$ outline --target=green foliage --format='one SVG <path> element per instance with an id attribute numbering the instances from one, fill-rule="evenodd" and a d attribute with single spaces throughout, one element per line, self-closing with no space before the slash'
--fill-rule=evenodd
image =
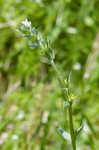
<path id="1" fill-rule="evenodd" d="M 61 72 L 61 74 L 65 79 L 71 71 L 72 75 L 70 85 L 72 88 L 72 93 L 76 94 L 73 104 L 73 116 L 75 129 L 79 129 L 82 119 L 84 128 L 78 136 L 77 139 L 77 148 L 81 150 L 86 149 L 99 150 L 99 121 L 98 113 L 99 107 L 98 103 L 99 99 L 99 51 L 99 39 L 98 35 L 99 27 L 99 4 L 98 0 L 91 1 L 89 0 L 59 0 L 55 1 L 49 0 L 27 0 L 29 1 L 21 0 L 0 0 L 0 72 L 0 150 L 19 150 L 46 149 L 50 150 L 71 149 L 71 144 L 62 138 L 57 132 L 57 126 L 68 132 L 69 123 L 65 124 L 66 119 L 68 123 L 68 117 L 64 119 L 64 113 L 66 113 L 63 106 L 62 95 L 60 88 L 60 84 L 57 82 L 56 77 L 57 76 L 49 64 L 40 63 L 48 61 L 44 58 L 40 57 L 41 55 L 39 46 L 31 48 L 30 46 L 32 43 L 28 43 L 28 40 L 16 31 L 21 22 L 27 18 L 36 28 L 43 33 L 43 37 L 48 37 L 48 39 L 43 39 L 51 42 L 52 47 L 55 51 L 55 61 L 57 69 Z M 48 120 L 44 122 L 44 116 Z"/>

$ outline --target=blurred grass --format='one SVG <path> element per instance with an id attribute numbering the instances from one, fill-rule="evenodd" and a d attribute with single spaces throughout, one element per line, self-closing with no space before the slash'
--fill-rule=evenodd
<path id="1" fill-rule="evenodd" d="M 0 49 L 0 149 L 5 150 L 29 150 L 34 149 L 38 150 L 45 149 L 49 150 L 62 149 L 71 149 L 70 144 L 63 140 L 57 133 L 56 128 L 56 124 L 60 127 L 64 127 L 64 115 L 61 97 L 61 91 L 54 72 L 49 65 L 40 63 L 42 62 L 39 52 L 39 49 L 30 49 L 26 40 L 20 35 L 16 31 L 20 22 L 27 18 L 32 21 L 32 24 L 42 31 L 44 35 L 50 39 L 55 50 L 56 57 L 55 61 L 59 70 L 65 78 L 71 70 L 72 72 L 72 88 L 76 98 L 75 99 L 73 112 L 74 116 L 75 128 L 78 128 L 82 119 L 84 119 L 89 129 L 87 132 L 82 131 L 78 139 L 78 149 L 83 150 L 98 150 L 99 146 L 99 117 L 98 113 L 99 109 L 98 101 L 99 97 L 99 59 L 99 37 L 97 36 L 99 31 L 99 4 L 98 0 L 91 1 L 87 0 L 59 0 L 55 1 L 47 0 L 30 0 L 26 1 L 18 0 L 15 1 L 11 0 L 0 0 Z M 47 122 L 43 124 L 42 118 L 44 117 L 44 113 L 48 115 Z M 86 74 L 84 73 L 89 73 L 89 78 L 84 78 Z M 81 65 L 77 70 L 77 64 Z M 96 55 L 94 58 L 95 51 L 97 51 Z M 92 71 L 89 71 L 90 67 Z"/>

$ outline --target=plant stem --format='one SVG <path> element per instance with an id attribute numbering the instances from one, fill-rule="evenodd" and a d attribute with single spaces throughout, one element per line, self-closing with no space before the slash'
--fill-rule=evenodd
<path id="1" fill-rule="evenodd" d="M 53 68 L 56 73 L 61 86 L 62 89 L 63 87 L 63 80 L 60 74 L 57 69 L 55 64 L 53 60 L 51 64 Z"/>
<path id="2" fill-rule="evenodd" d="M 70 102 L 70 105 L 68 109 L 69 111 L 69 118 L 70 128 L 70 132 L 72 144 L 73 150 L 76 150 L 76 142 L 74 130 L 73 124 L 72 111 L 72 104 Z"/>
<path id="3" fill-rule="evenodd" d="M 55 63 L 54 62 L 53 60 L 51 64 L 53 68 L 53 69 L 55 72 L 57 76 L 58 80 L 60 84 L 61 89 L 63 89 L 62 91 L 62 95 L 65 101 L 66 101 L 66 92 L 64 91 L 64 82 L 62 81 L 64 81 L 62 77 L 58 71 Z"/>
<path id="4" fill-rule="evenodd" d="M 69 108 L 68 106 L 69 116 L 70 130 L 71 139 L 72 143 L 73 150 L 76 150 L 76 139 L 74 131 L 73 122 L 72 114 L 73 116 L 72 111 L 72 104 L 71 102 Z M 63 87 L 64 89 L 64 86 L 62 78 L 56 67 L 55 63 L 52 61 L 52 63 L 51 63 L 53 68 L 56 73 L 62 89 Z M 64 97 L 64 100 L 66 100 L 66 94 L 63 93 Z"/>

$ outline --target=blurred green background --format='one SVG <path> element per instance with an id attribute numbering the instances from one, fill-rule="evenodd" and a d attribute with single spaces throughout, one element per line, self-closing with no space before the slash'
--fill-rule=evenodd
<path id="1" fill-rule="evenodd" d="M 84 128 L 77 141 L 77 150 L 99 150 L 99 0 L 13 0 L 0 0 L 0 150 L 5 150 L 72 150 L 71 144 L 61 138 L 56 129 L 56 124 L 60 127 L 65 128 L 64 119 L 68 119 L 64 114 L 62 102 L 61 90 L 55 74 L 51 66 L 43 63 L 39 53 L 39 48 L 31 49 L 28 45 L 28 41 L 16 32 L 19 24 L 26 18 L 31 21 L 33 26 L 37 27 L 43 34 L 44 36 L 49 38 L 55 51 L 55 62 L 59 71 L 66 78 L 70 71 L 72 72 L 71 85 L 75 98 L 73 108 L 74 125 L 76 129 L 80 126 L 81 120 L 84 120 Z"/>

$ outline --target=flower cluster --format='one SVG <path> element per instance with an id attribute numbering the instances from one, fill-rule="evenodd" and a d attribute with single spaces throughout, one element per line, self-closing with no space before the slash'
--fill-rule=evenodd
<path id="1" fill-rule="evenodd" d="M 29 27 L 30 29 L 31 25 L 31 22 L 26 19 L 25 21 L 22 21 L 22 25 L 25 27 Z"/>
<path id="2" fill-rule="evenodd" d="M 50 64 L 52 63 L 55 57 L 53 49 L 50 47 L 49 40 L 43 37 L 43 36 L 34 26 L 33 28 L 31 22 L 26 19 L 26 20 L 21 22 L 21 25 L 20 30 L 23 34 L 24 37 L 28 38 L 29 44 L 29 45 L 31 48 L 40 47 L 41 51 L 41 54 L 45 56 L 47 59 L 47 63 Z"/>

